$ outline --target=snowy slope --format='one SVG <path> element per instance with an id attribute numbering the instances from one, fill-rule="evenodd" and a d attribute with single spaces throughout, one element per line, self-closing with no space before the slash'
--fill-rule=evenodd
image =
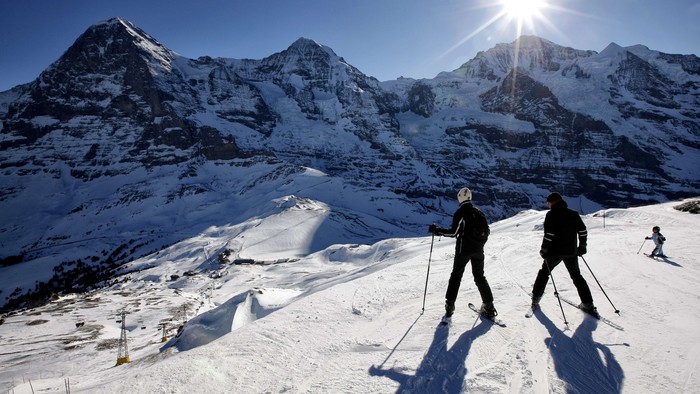
<path id="1" fill-rule="evenodd" d="M 525 393 L 694 392 L 700 383 L 700 310 L 698 216 L 673 209 L 679 202 L 636 208 L 607 210 L 583 217 L 589 229 L 589 253 L 584 257 L 621 315 L 617 315 L 582 261 L 581 265 L 601 314 L 625 328 L 623 332 L 593 319 L 564 303 L 567 328 L 550 283 L 539 313 L 529 320 L 523 316 L 529 302 L 529 290 L 539 265 L 539 248 L 545 211 L 526 211 L 492 225 L 492 235 L 486 248 L 486 270 L 505 329 L 480 320 L 465 305 L 480 299 L 468 273 L 463 279 L 452 327 L 437 328 L 453 254 L 454 240 L 436 238 L 430 255 L 431 237 L 388 239 L 372 245 L 335 245 L 308 254 L 304 236 L 325 212 L 323 205 L 309 200 L 291 199 L 280 201 L 280 214 L 234 227 L 214 227 L 156 254 L 127 265 L 131 272 L 109 288 L 88 294 L 61 296 L 46 306 L 8 316 L 0 327 L 0 388 L 16 393 L 63 392 L 68 382 L 71 392 L 147 392 L 151 393 L 234 392 L 496 392 Z M 668 239 L 665 260 L 652 260 L 637 252 L 653 248 L 645 238 L 657 224 Z M 115 367 L 120 326 L 117 315 L 124 307 L 128 312 L 126 323 L 131 363 Z M 213 251 L 230 246 L 235 239 L 242 258 L 254 259 L 257 264 L 220 265 Z M 553 270 L 561 296 L 579 301 L 564 268 Z M 161 323 L 168 323 L 168 342 L 161 342 Z M 429 257 L 430 269 L 424 313 L 422 307 Z M 180 337 L 172 337 L 185 319 Z"/>
<path id="2" fill-rule="evenodd" d="M 186 58 L 176 54 L 130 22 L 116 17 L 89 27 L 68 50 L 33 82 L 0 94 L 0 310 L 10 310 L 47 297 L 52 292 L 90 290 L 112 279 L 111 270 L 170 245 L 222 227 L 230 230 L 229 238 L 200 249 L 211 256 L 247 244 L 260 220 L 279 214 L 274 202 L 294 194 L 312 215 L 306 233 L 270 225 L 279 237 L 300 242 L 290 254 L 289 241 L 264 243 L 246 253 L 268 253 L 261 261 L 297 258 L 339 243 L 374 243 L 381 239 L 411 237 L 449 211 L 456 190 L 468 185 L 482 209 L 495 221 L 538 206 L 553 189 L 563 193 L 585 214 L 607 207 L 625 207 L 693 197 L 700 188 L 700 112 L 700 59 L 693 55 L 669 55 L 640 46 L 625 48 L 612 44 L 601 53 L 564 47 L 537 37 L 526 36 L 481 53 L 458 69 L 427 80 L 405 79 L 382 82 L 363 74 L 328 47 L 302 37 L 285 50 L 262 59 Z M 236 251 L 231 258 L 251 258 Z"/>

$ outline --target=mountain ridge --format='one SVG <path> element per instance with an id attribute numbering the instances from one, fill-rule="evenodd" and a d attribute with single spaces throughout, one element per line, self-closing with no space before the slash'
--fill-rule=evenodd
<path id="1" fill-rule="evenodd" d="M 633 52 L 611 46 L 602 52 L 574 50 L 537 37 L 525 37 L 481 53 L 458 69 L 430 79 L 403 79 L 381 82 L 362 73 L 329 48 L 307 38 L 299 38 L 286 49 L 262 59 L 186 58 L 176 54 L 126 20 L 115 18 L 89 27 L 60 58 L 32 82 L 0 93 L 0 166 L 4 191 L 0 196 L 3 220 L 0 236 L 3 262 L 20 260 L 54 267 L 84 264 L 106 272 L 128 261 L 194 235 L 208 227 L 247 222 L 274 214 L 266 203 L 289 195 L 328 205 L 349 221 L 334 230 L 349 243 L 369 243 L 385 237 L 420 235 L 430 223 L 450 217 L 457 189 L 472 187 L 475 201 L 493 220 L 538 207 L 552 189 L 575 201 L 577 210 L 591 212 L 606 207 L 645 204 L 696 195 L 700 187 L 700 124 L 700 60 L 694 56 L 667 55 L 635 46 Z M 14 289 L 5 287 L 4 297 Z"/>

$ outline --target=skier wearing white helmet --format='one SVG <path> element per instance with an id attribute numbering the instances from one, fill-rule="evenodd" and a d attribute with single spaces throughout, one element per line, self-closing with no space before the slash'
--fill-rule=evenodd
<path id="1" fill-rule="evenodd" d="M 486 218 L 482 211 L 472 205 L 472 192 L 466 187 L 457 192 L 457 199 L 460 205 L 453 217 L 451 228 L 440 228 L 434 224 L 429 227 L 429 232 L 435 235 L 442 236 L 455 237 L 456 241 L 454 261 L 446 293 L 446 316 L 451 317 L 455 310 L 455 303 L 463 274 L 467 265 L 471 260 L 473 278 L 482 299 L 480 313 L 489 318 L 494 318 L 497 314 L 493 301 L 493 295 L 484 273 L 484 246 L 490 232 Z"/>

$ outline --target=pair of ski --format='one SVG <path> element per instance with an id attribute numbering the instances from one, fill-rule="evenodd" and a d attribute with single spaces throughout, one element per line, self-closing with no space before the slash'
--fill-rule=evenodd
<path id="1" fill-rule="evenodd" d="M 476 307 L 473 303 L 469 303 L 468 306 L 470 309 L 476 313 L 485 320 L 489 321 L 494 324 L 502 327 L 506 327 L 506 323 L 494 316 L 489 316 L 482 313 L 479 308 Z M 441 326 L 447 326 L 451 325 L 451 316 L 444 316 L 439 324 Z"/>
<path id="2" fill-rule="evenodd" d="M 653 255 L 645 253 L 644 254 L 644 255 L 650 258 L 657 259 L 655 258 L 665 259 L 669 257 L 665 255 L 660 256 L 658 255 Z"/>
<path id="3" fill-rule="evenodd" d="M 560 297 L 560 300 L 580 310 L 590 316 L 612 327 L 621 331 L 624 331 L 624 328 L 617 323 L 613 322 L 606 318 L 601 316 L 596 312 L 596 314 L 591 313 L 579 307 L 579 305 L 570 300 Z M 525 315 L 526 319 L 532 317 L 536 309 L 535 310 L 531 305 Z"/>

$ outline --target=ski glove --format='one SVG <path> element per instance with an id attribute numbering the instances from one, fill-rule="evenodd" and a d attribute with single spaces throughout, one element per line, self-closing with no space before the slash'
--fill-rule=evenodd
<path id="1" fill-rule="evenodd" d="M 587 250 L 586 245 L 579 245 L 577 250 L 578 256 L 581 256 L 587 253 Z"/>
<path id="2" fill-rule="evenodd" d="M 548 250 L 545 248 L 541 248 L 539 252 L 540 256 L 543 258 L 549 257 L 548 256 Z"/>
<path id="3" fill-rule="evenodd" d="M 445 232 L 445 229 L 443 229 L 439 227 L 434 224 L 431 224 L 429 228 L 428 226 L 428 232 L 438 236 L 442 236 Z"/>

